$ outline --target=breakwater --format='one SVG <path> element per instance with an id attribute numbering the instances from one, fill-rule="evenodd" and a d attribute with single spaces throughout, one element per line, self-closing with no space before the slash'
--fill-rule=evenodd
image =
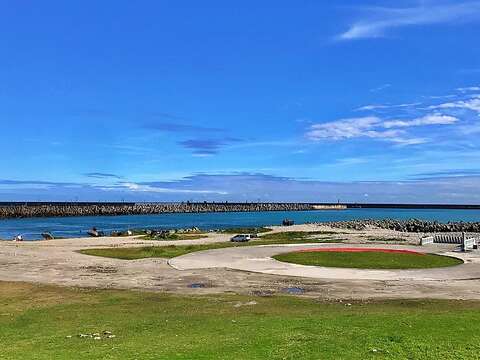
<path id="1" fill-rule="evenodd" d="M 316 210 L 315 205 L 306 203 L 103 203 L 28 203 L 24 204 L 16 203 L 11 204 L 0 204 L 0 218 L 16 218 L 49 217 L 90 216 L 115 215 L 147 215 L 169 213 L 196 213 L 219 212 L 253 212 L 276 211 L 295 211 Z M 337 205 L 332 205 L 331 209 L 339 209 Z M 322 207 L 322 209 L 328 209 L 327 205 Z"/>
<path id="2" fill-rule="evenodd" d="M 415 219 L 406 220 L 384 219 L 367 219 L 365 220 L 356 220 L 332 222 L 326 223 L 327 225 L 338 228 L 356 230 L 364 230 L 373 227 L 384 229 L 394 230 L 402 232 L 428 233 L 443 232 L 449 232 L 456 233 L 461 232 L 476 233 L 480 233 L 480 222 L 452 222 L 442 223 L 435 221 L 427 221 Z"/>

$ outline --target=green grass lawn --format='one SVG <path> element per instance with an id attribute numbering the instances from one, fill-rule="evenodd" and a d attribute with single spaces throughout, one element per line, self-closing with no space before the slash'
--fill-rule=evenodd
<path id="1" fill-rule="evenodd" d="M 203 296 L 176 296 L 157 293 L 143 293 L 127 291 L 73 289 L 0 282 L 0 359 L 44 360 L 57 359 L 143 359 L 229 359 L 236 360 L 249 359 L 419 359 L 424 360 L 477 359 L 480 352 L 480 303 L 460 301 L 393 301 L 362 303 L 328 303 L 288 296 L 256 297 L 229 295 Z M 99 333 L 102 339 L 82 338 L 77 335 Z M 103 335 L 105 329 L 116 336 L 110 339 Z M 255 305 L 236 306 L 253 300 Z"/>
<path id="2" fill-rule="evenodd" d="M 198 251 L 216 249 L 239 246 L 270 245 L 274 244 L 305 243 L 339 242 L 342 240 L 322 239 L 312 239 L 311 236 L 320 234 L 325 235 L 323 232 L 308 233 L 304 232 L 286 232 L 282 233 L 267 234 L 257 239 L 242 243 L 226 242 L 206 244 L 188 245 L 177 245 L 157 247 L 153 246 L 147 247 L 113 248 L 91 249 L 80 250 L 82 254 L 107 257 L 129 260 L 153 257 L 171 258 L 193 252 Z"/>
<path id="3" fill-rule="evenodd" d="M 319 266 L 349 268 L 372 269 L 413 269 L 443 267 L 452 266 L 462 264 L 462 260 L 451 257 L 429 254 L 421 255 L 401 253 L 363 252 L 292 252 L 273 256 L 277 260 L 297 264 Z"/>

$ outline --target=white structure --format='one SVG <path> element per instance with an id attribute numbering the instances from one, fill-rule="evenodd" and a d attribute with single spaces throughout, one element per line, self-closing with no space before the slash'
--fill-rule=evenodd
<path id="1" fill-rule="evenodd" d="M 472 250 L 477 247 L 478 241 L 480 241 L 480 236 L 476 235 L 468 235 L 465 233 L 456 234 L 446 233 L 442 233 L 440 234 L 435 234 L 421 238 L 420 245 L 426 245 L 435 243 L 454 244 L 458 244 L 462 246 L 462 251 L 467 251 Z"/>

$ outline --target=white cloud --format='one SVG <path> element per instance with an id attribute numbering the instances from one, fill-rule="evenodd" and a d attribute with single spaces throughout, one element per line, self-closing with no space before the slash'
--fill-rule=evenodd
<path id="1" fill-rule="evenodd" d="M 444 99 L 453 98 L 457 97 L 457 95 L 453 95 L 453 94 L 451 95 L 432 95 L 427 97 L 430 99 Z"/>
<path id="2" fill-rule="evenodd" d="M 400 127 L 425 126 L 423 125 L 446 125 L 453 124 L 459 121 L 459 119 L 453 116 L 438 114 L 431 114 L 422 117 L 411 120 L 392 120 L 386 121 L 382 124 L 385 128 Z"/>
<path id="3" fill-rule="evenodd" d="M 465 109 L 477 112 L 478 112 L 480 116 L 480 94 L 476 94 L 471 97 L 471 98 L 467 100 L 463 100 L 452 102 L 443 103 L 438 105 L 433 105 L 428 108 L 431 109 Z"/>
<path id="4" fill-rule="evenodd" d="M 224 195 L 229 194 L 225 191 L 209 190 L 193 190 L 187 189 L 167 188 L 157 187 L 148 185 L 144 185 L 131 182 L 124 182 L 119 185 L 124 188 L 134 192 L 140 192 L 163 193 L 173 193 L 196 194 L 219 194 Z M 118 187 L 103 187 L 102 190 L 118 190 Z"/>
<path id="5" fill-rule="evenodd" d="M 480 91 L 480 87 L 476 86 L 472 86 L 470 87 L 465 87 L 457 88 L 456 90 L 464 93 L 469 92 Z"/>
<path id="6" fill-rule="evenodd" d="M 391 141 L 401 146 L 416 145 L 423 144 L 429 142 L 429 139 L 425 138 L 392 138 Z"/>
<path id="7" fill-rule="evenodd" d="M 436 5 L 430 3 L 415 7 L 405 8 L 367 8 L 370 14 L 366 19 L 356 22 L 345 32 L 337 37 L 342 40 L 349 40 L 365 38 L 375 38 L 384 36 L 389 29 L 410 26 L 446 23 L 458 23 L 476 20 L 480 18 L 480 2 L 476 1 L 459 2 Z"/>
<path id="8" fill-rule="evenodd" d="M 405 133 L 401 130 L 389 130 L 383 131 L 373 130 L 369 130 L 371 131 L 367 131 L 362 135 L 372 138 L 382 138 L 394 140 L 395 139 L 399 136 L 404 134 Z"/>
<path id="9" fill-rule="evenodd" d="M 310 127 L 310 131 L 307 133 L 307 137 L 313 140 L 326 139 L 330 139 L 337 140 L 365 136 L 366 132 L 381 122 L 381 118 L 370 116 L 372 117 L 366 117 L 345 119 L 321 124 L 315 124 Z"/>
<path id="10" fill-rule="evenodd" d="M 419 102 L 415 102 L 417 103 L 408 103 L 392 105 L 384 104 L 380 104 L 374 105 L 376 104 L 371 105 L 367 105 L 356 109 L 356 111 L 368 111 L 385 109 L 402 108 L 412 107 L 415 106 L 423 104 Z"/>
<path id="11" fill-rule="evenodd" d="M 333 140 L 340 140 L 363 137 L 379 139 L 384 139 L 391 140 L 399 137 L 404 134 L 402 130 L 380 130 L 383 121 L 377 117 L 372 116 L 370 117 L 366 117 L 345 119 L 321 124 L 312 125 L 306 135 L 310 139 L 316 141 L 324 139 Z"/>
<path id="12" fill-rule="evenodd" d="M 387 105 L 367 105 L 356 109 L 356 111 L 370 111 L 380 109 L 385 109 L 390 107 Z"/>
<path id="13" fill-rule="evenodd" d="M 448 125 L 456 123 L 459 119 L 452 116 L 434 113 L 417 118 L 406 120 L 384 120 L 378 117 L 374 116 L 344 119 L 331 122 L 312 125 L 306 135 L 307 138 L 315 141 L 322 140 L 341 140 L 364 137 L 389 141 L 399 145 L 416 145 L 428 142 L 428 139 L 421 137 L 412 137 L 401 128 L 435 125 Z"/>

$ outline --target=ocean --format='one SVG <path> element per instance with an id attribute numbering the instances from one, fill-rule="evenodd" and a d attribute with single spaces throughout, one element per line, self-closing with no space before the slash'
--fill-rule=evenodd
<path id="1" fill-rule="evenodd" d="M 107 233 L 113 230 L 142 229 L 161 229 L 184 228 L 196 226 L 204 230 L 220 229 L 231 227 L 279 225 L 284 218 L 293 219 L 295 223 L 341 221 L 357 219 L 408 219 L 435 220 L 441 222 L 457 221 L 480 222 L 480 210 L 408 209 L 349 209 L 336 211 L 328 210 L 284 212 L 240 212 L 218 213 L 184 213 L 147 215 L 68 217 L 8 219 L 0 220 L 0 239 L 8 240 L 21 233 L 25 240 L 37 240 L 41 238 L 41 233 L 46 231 L 50 232 L 56 237 L 65 237 L 69 238 L 87 236 L 86 232 L 91 228 L 94 227 Z"/>

